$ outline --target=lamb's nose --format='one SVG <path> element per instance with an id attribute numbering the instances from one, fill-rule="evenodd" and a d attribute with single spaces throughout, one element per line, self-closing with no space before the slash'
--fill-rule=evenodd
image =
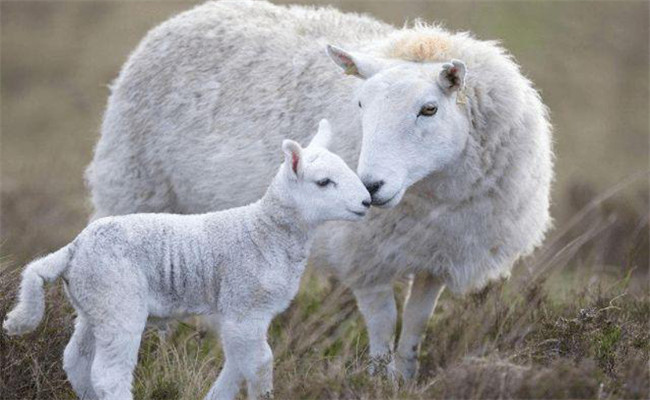
<path id="1" fill-rule="evenodd" d="M 369 208 L 371 205 L 371 200 L 369 199 L 362 201 L 362 205 L 366 208 Z"/>
<path id="2" fill-rule="evenodd" d="M 366 183 L 364 181 L 364 184 L 366 188 L 371 195 L 371 196 L 375 194 L 384 184 L 384 183 L 383 179 L 379 181 L 370 182 Z"/>

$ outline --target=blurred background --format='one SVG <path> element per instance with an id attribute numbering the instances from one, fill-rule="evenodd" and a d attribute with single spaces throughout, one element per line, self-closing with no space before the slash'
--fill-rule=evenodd
<path id="1" fill-rule="evenodd" d="M 1 19 L 1 251 L 6 260 L 17 263 L 67 243 L 86 223 L 90 210 L 82 174 L 91 159 L 108 93 L 108 87 L 129 55 L 147 31 L 173 14 L 191 7 L 195 2 L 154 1 L 140 2 L 29 2 L 1 2 Z M 398 26 L 418 18 L 441 23 L 451 30 L 469 30 L 481 39 L 498 39 L 509 49 L 538 88 L 551 111 L 557 159 L 552 212 L 558 228 L 596 195 L 649 168 L 649 61 L 648 2 L 436 2 L 335 1 L 325 3 L 346 11 L 367 13 Z M 647 174 L 624 189 L 602 211 L 628 231 L 648 209 Z M 625 239 L 602 250 L 605 263 L 614 263 L 622 256 Z"/>
<path id="2" fill-rule="evenodd" d="M 585 358 L 597 360 L 596 367 L 582 366 L 582 377 L 601 372 L 615 397 L 638 393 L 647 398 L 648 323 L 650 306 L 647 295 L 648 248 L 649 92 L 649 3 L 645 1 L 462 2 L 410 1 L 401 2 L 371 1 L 291 2 L 328 5 L 347 11 L 366 13 L 398 26 L 415 19 L 438 22 L 452 30 L 470 31 L 482 39 L 497 39 L 515 56 L 527 76 L 535 83 L 550 110 L 554 129 L 556 161 L 552 211 L 556 226 L 543 249 L 522 264 L 529 277 L 536 267 L 562 269 L 549 290 L 553 299 L 561 292 L 578 293 L 592 283 L 625 281 L 624 293 L 637 293 L 628 315 L 608 318 L 605 325 L 584 325 L 585 348 L 562 347 L 542 362 L 547 366 L 555 356 L 569 354 L 576 364 Z M 83 170 L 91 160 L 111 82 L 128 56 L 148 30 L 173 15 L 198 3 L 166 1 L 25 1 L 1 1 L 0 128 L 0 285 L 12 294 L 16 284 L 9 284 L 10 274 L 30 258 L 54 250 L 71 240 L 86 224 L 91 211 L 83 179 Z M 483 356 L 502 346 L 513 349 L 529 339 L 521 324 L 508 333 L 516 342 L 500 342 L 505 334 L 472 353 L 479 336 L 462 336 L 482 329 L 467 328 L 477 321 L 458 320 L 464 309 L 474 309 L 475 315 L 501 316 L 497 305 L 487 311 L 485 295 L 465 303 L 443 301 L 435 319 L 458 325 L 459 334 L 436 332 L 441 341 L 431 343 L 423 358 L 431 377 L 471 353 Z M 539 335 L 540 343 L 569 338 L 567 343 L 577 343 L 571 330 L 561 323 L 604 301 L 603 309 L 609 310 L 619 292 L 604 298 L 567 297 L 566 309 L 559 309 L 554 301 L 547 306 L 562 316 L 530 317 L 532 326 L 544 326 L 544 318 L 549 318 L 552 339 Z M 350 342 L 366 340 L 349 293 L 331 308 L 357 325 L 346 334 L 337 331 L 303 343 L 345 343 L 331 355 L 346 351 Z M 468 372 L 461 366 L 444 372 L 437 390 L 460 397 L 476 397 L 482 393 L 457 391 L 451 382 L 458 377 L 466 388 Z M 315 288 L 313 297 L 296 299 L 296 310 L 313 310 L 332 289 L 328 285 Z M 616 376 L 616 360 L 630 358 L 628 351 L 644 353 L 638 363 Z M 575 397 L 597 395 L 599 380 L 585 382 L 586 392 L 541 392 L 553 397 L 568 393 Z M 321 381 L 330 389 L 348 380 L 333 372 L 327 363 Z M 31 371 L 48 383 L 48 373 L 32 371 L 32 362 L 21 358 L 12 371 Z M 137 388 L 143 393 L 158 390 L 154 380 L 139 378 Z M 629 347 L 610 347 L 610 338 L 630 337 Z M 294 309 L 282 321 L 284 327 L 302 319 Z M 616 392 L 630 385 L 639 385 L 641 392 Z M 18 373 L 4 371 L 0 378 L 18 380 Z M 528 296 L 520 305 L 528 313 L 532 301 Z M 309 392 L 318 386 L 278 390 Z M 57 398 L 62 393 L 55 388 L 45 398 Z M 529 379 L 553 380 L 552 375 L 534 376 Z M 68 336 L 71 323 L 67 318 L 62 324 Z M 570 377 L 560 365 L 557 377 Z M 539 354 L 530 349 L 526 364 Z M 493 296 L 496 305 L 504 295 L 501 291 Z M 512 291 L 529 286 L 510 283 Z M 205 390 L 212 374 L 196 390 Z M 58 365 L 58 350 L 49 365 Z M 293 334 L 304 340 L 304 329 Z M 59 365 L 56 374 L 65 385 Z M 504 393 L 487 391 L 494 398 Z M 11 350 L 20 355 L 20 345 Z M 611 330 L 612 323 L 623 331 Z M 488 375 L 486 382 L 498 380 Z M 537 392 L 524 392 L 528 398 Z"/>

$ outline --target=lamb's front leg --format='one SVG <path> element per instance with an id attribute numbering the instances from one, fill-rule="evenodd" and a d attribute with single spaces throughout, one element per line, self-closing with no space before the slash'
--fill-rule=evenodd
<path id="1" fill-rule="evenodd" d="M 251 399 L 260 399 L 269 400 L 273 398 L 273 356 L 272 351 L 265 337 L 262 339 L 251 341 L 248 351 L 249 356 L 248 364 L 244 366 L 243 370 L 247 383 L 248 397 Z"/>
<path id="2" fill-rule="evenodd" d="M 402 327 L 399 342 L 395 359 L 395 366 L 404 379 L 411 379 L 415 377 L 418 369 L 418 362 L 417 358 L 420 344 L 428 322 L 438 299 L 444 288 L 442 281 L 426 272 L 415 274 L 403 312 Z"/>
<path id="3" fill-rule="evenodd" d="M 367 326 L 370 344 L 370 364 L 369 371 L 372 375 L 379 373 L 387 373 L 389 377 L 393 378 L 393 372 L 390 368 L 392 361 L 393 344 L 397 314 L 392 283 L 384 285 L 364 288 L 355 288 L 353 291 L 356 298 L 358 306 L 363 316 Z"/>
<path id="4" fill-rule="evenodd" d="M 217 379 L 206 396 L 204 400 L 227 400 L 234 399 L 239 391 L 240 384 L 243 378 L 243 377 L 238 369 L 233 357 L 228 357 L 228 354 L 225 350 L 225 345 L 224 347 L 224 353 L 226 353 L 226 359 L 224 366 Z"/>
<path id="5" fill-rule="evenodd" d="M 225 366 L 217 381 L 206 398 L 210 400 L 233 399 L 239 391 L 239 384 L 243 378 L 247 381 L 249 399 L 270 399 L 273 395 L 272 379 L 273 375 L 273 357 L 271 349 L 266 340 L 266 335 L 270 319 L 251 319 L 246 321 L 232 320 L 222 320 L 220 324 L 222 342 L 226 359 Z"/>

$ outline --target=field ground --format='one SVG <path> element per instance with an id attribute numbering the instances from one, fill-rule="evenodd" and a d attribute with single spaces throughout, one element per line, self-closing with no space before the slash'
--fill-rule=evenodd
<path id="1" fill-rule="evenodd" d="M 275 356 L 275 385 L 277 399 L 363 399 L 504 398 L 554 398 L 645 399 L 650 396 L 648 367 L 650 347 L 650 297 L 632 270 L 603 271 L 596 275 L 586 269 L 570 267 L 567 263 L 578 248 L 579 239 L 568 246 L 541 254 L 542 263 L 521 264 L 511 279 L 464 298 L 444 294 L 428 327 L 421 351 L 421 368 L 417 382 L 395 386 L 385 379 L 367 375 L 367 337 L 352 295 L 342 287 L 313 273 L 305 275 L 301 291 L 289 310 L 275 320 L 270 331 L 270 340 Z M 223 360 L 223 355 L 214 336 L 196 324 L 180 323 L 171 337 L 162 341 L 155 331 L 148 331 L 141 347 L 134 391 L 137 399 L 201 399 L 215 379 Z M 0 336 L 1 363 L 0 378 L 4 388 L 3 399 L 74 399 L 61 367 L 61 353 L 72 331 L 73 316 L 58 284 L 49 291 L 47 317 L 37 331 L 17 340 Z M 12 300 L 18 274 L 14 272 L 6 275 L 0 288 L 0 316 L 5 314 Z M 404 283 L 397 286 L 403 294 Z"/>
<path id="2" fill-rule="evenodd" d="M 275 356 L 276 399 L 365 399 L 500 398 L 650 398 L 650 297 L 648 289 L 648 139 L 649 2 L 386 2 L 344 1 L 331 4 L 347 11 L 364 11 L 398 25 L 416 17 L 444 22 L 448 28 L 474 31 L 480 38 L 498 38 L 512 51 L 529 77 L 538 85 L 553 117 L 557 158 L 552 212 L 556 226 L 543 248 L 518 264 L 511 279 L 461 299 L 445 292 L 430 322 L 421 351 L 421 369 L 417 382 L 394 385 L 385 379 L 366 375 L 367 336 L 350 292 L 331 279 L 310 270 L 291 308 L 275 320 L 269 335 Z M 127 56 L 147 30 L 174 13 L 189 7 L 189 2 L 98 2 L 0 2 L 0 103 L 2 140 L 0 150 L 0 318 L 4 318 L 15 297 L 20 267 L 28 260 L 66 244 L 85 225 L 90 210 L 83 182 L 83 168 L 90 161 L 110 83 Z M 46 318 L 35 333 L 13 340 L 0 333 L 0 399 L 70 399 L 74 396 L 61 368 L 62 351 L 72 331 L 74 317 L 59 284 L 49 287 Z M 137 399 L 197 399 L 207 391 L 223 363 L 217 340 L 192 320 L 181 324 L 167 341 L 161 341 L 154 331 L 147 333 L 141 349 L 135 385 Z M 398 303 L 404 298 L 405 283 L 398 283 Z"/>

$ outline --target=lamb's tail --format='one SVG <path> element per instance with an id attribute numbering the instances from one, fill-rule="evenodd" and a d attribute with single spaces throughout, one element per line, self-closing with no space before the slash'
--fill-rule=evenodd
<path id="1" fill-rule="evenodd" d="M 70 257 L 70 244 L 61 249 L 42 258 L 32 261 L 25 269 L 22 274 L 22 279 L 18 299 L 18 303 L 12 311 L 7 314 L 7 317 L 3 324 L 4 329 L 8 335 L 20 335 L 32 331 L 37 327 L 44 315 L 45 303 L 43 286 L 45 282 L 52 282 L 67 269 L 68 264 Z"/>

